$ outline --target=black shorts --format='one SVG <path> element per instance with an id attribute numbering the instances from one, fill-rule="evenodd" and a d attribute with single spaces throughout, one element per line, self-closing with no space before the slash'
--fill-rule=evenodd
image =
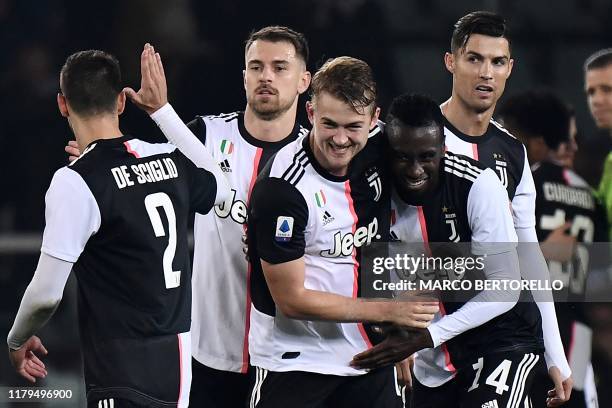
<path id="1" fill-rule="evenodd" d="M 92 400 L 88 401 L 87 406 L 89 408 L 145 408 L 149 406 L 148 404 L 140 404 L 130 400 L 118 398 L 106 398 L 99 400 Z M 176 404 L 173 405 L 176 406 Z"/>
<path id="2" fill-rule="evenodd" d="M 459 394 L 456 390 L 457 382 L 454 380 L 449 381 L 437 387 L 428 387 L 419 382 L 413 374 L 413 384 L 410 396 L 410 408 L 456 408 Z"/>
<path id="3" fill-rule="evenodd" d="M 401 395 L 398 395 L 393 367 L 388 367 L 372 371 L 364 375 L 354 376 L 339 376 L 297 371 L 285 372 L 274 372 L 256 367 L 255 382 L 251 390 L 247 407 L 254 408 L 277 408 L 281 407 L 302 408 L 361 408 L 379 407 L 384 408 L 399 408 L 403 407 Z"/>
<path id="4" fill-rule="evenodd" d="M 413 404 L 410 408 L 448 408 L 452 407 L 469 408 L 499 408 L 503 407 L 516 408 L 524 408 L 527 399 L 527 406 L 530 406 L 529 395 L 533 382 L 536 364 L 543 359 L 542 354 L 518 352 L 504 352 L 491 354 L 476 358 L 468 365 L 458 370 L 455 378 L 439 387 L 430 388 L 416 382 L 412 395 Z"/>
<path id="5" fill-rule="evenodd" d="M 245 374 L 214 369 L 204 365 L 192 358 L 192 379 L 189 403 L 190 407 L 222 408 L 229 407 L 243 407 L 247 401 L 247 396 L 253 383 L 254 373 L 253 367 L 249 366 L 249 371 Z"/>

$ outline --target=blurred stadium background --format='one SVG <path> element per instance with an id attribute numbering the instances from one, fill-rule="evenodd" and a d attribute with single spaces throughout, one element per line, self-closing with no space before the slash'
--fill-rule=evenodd
<path id="1" fill-rule="evenodd" d="M 610 150 L 610 139 L 597 133 L 589 115 L 584 93 L 582 63 L 594 50 L 612 46 L 612 2 L 608 0 L 458 0 L 350 0 L 250 1 L 142 0 L 90 2 L 73 0 L 37 1 L 0 0 L 0 37 L 3 49 L 0 58 L 0 144 L 3 155 L 0 167 L 0 338 L 5 339 L 18 307 L 19 302 L 36 266 L 44 222 L 44 195 L 54 171 L 67 162 L 63 147 L 72 136 L 66 122 L 58 113 L 55 100 L 59 88 L 58 73 L 66 57 L 76 50 L 98 48 L 114 53 L 121 62 L 125 85 L 139 86 L 139 57 L 144 42 L 151 42 L 161 54 L 166 67 L 171 101 L 185 122 L 197 115 L 243 110 L 245 103 L 242 81 L 244 40 L 250 31 L 271 24 L 287 25 L 306 34 L 312 51 L 309 67 L 313 72 L 328 57 L 350 54 L 371 63 L 380 89 L 380 105 L 384 112 L 391 98 L 400 92 L 415 91 L 429 94 L 441 102 L 449 96 L 452 79 L 443 66 L 443 54 L 448 49 L 453 23 L 467 12 L 479 9 L 497 11 L 506 17 L 512 32 L 515 67 L 506 89 L 506 95 L 536 87 L 551 87 L 576 108 L 581 152 L 577 167 L 587 180 L 596 184 L 597 170 L 593 163 Z M 60 308 L 41 335 L 50 353 L 47 359 L 50 377 L 36 385 L 73 390 L 75 405 L 81 406 L 83 394 L 75 306 L 75 286 L 72 279 Z M 594 306 L 592 313 L 596 325 L 594 366 L 598 377 L 601 407 L 612 406 L 612 336 L 612 313 L 609 305 Z M 123 115 L 122 131 L 150 140 L 163 140 L 151 120 L 131 105 Z M 0 359 L 0 387 L 28 385 L 13 373 L 6 355 Z M 305 114 L 301 108 L 301 123 L 306 124 Z M 44 406 L 67 406 L 63 402 Z"/>

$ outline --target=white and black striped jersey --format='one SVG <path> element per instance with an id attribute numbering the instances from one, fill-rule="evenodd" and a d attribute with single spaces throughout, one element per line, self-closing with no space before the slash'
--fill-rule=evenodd
<path id="1" fill-rule="evenodd" d="M 472 136 L 466 135 L 460 131 L 445 118 L 445 140 L 447 151 L 467 156 L 494 170 L 508 192 L 508 196 L 511 202 L 512 212 L 515 228 L 529 228 L 535 226 L 535 189 L 527 158 L 526 150 L 520 141 L 514 137 L 492 119 L 484 135 L 478 136 Z M 432 353 L 419 353 L 419 357 L 415 363 L 415 374 L 420 381 L 427 381 L 428 386 L 437 386 L 449 380 L 454 373 L 444 361 L 445 357 L 440 348 L 436 348 Z"/>
<path id="2" fill-rule="evenodd" d="M 86 387 L 89 400 L 98 400 L 110 397 L 127 399 L 149 406 L 186 405 L 190 381 L 190 319 L 191 291 L 189 253 L 187 234 L 190 208 L 202 212 L 207 212 L 213 207 L 217 184 L 211 172 L 198 168 L 170 144 L 150 144 L 126 135 L 119 138 L 98 140 L 88 145 L 78 160 L 56 172 L 46 195 L 46 224 L 41 252 L 75 264 L 73 269 L 77 278 L 79 326 L 84 358 Z"/>
<path id="3" fill-rule="evenodd" d="M 449 121 L 445 119 L 445 139 L 447 150 L 451 152 L 469 157 L 494 170 L 508 192 L 508 196 L 511 200 L 514 223 L 516 228 L 526 228 L 535 226 L 535 190 L 525 148 L 523 144 L 499 124 L 492 119 L 484 135 L 478 136 L 467 136 L 454 127 Z"/>
<path id="4" fill-rule="evenodd" d="M 394 195 L 392 202 L 392 237 L 404 242 L 424 242 L 428 247 L 435 243 L 450 243 L 471 242 L 473 255 L 481 255 L 484 248 L 480 244 L 491 244 L 487 248 L 513 250 L 517 239 L 510 213 L 509 201 L 504 196 L 501 203 L 495 192 L 501 189 L 493 171 L 476 161 L 447 151 L 441 165 L 440 187 L 432 198 L 423 206 L 410 206 Z M 473 356 L 512 350 L 539 351 L 542 347 L 541 321 L 537 306 L 531 302 L 519 302 L 513 309 L 476 328 L 467 331 L 436 348 L 419 351 L 415 364 L 415 374 L 420 382 L 431 387 L 438 386 L 452 378 L 456 369 L 462 368 Z M 450 314 L 461 307 L 465 302 L 452 300 L 446 297 L 441 304 L 441 315 Z M 454 248 L 445 244 L 444 249 Z"/>
<path id="5" fill-rule="evenodd" d="M 245 233 L 247 218 L 247 207 L 251 190 L 258 174 L 272 156 L 281 148 L 308 131 L 296 124 L 290 134 L 279 142 L 267 142 L 256 139 L 245 128 L 243 111 L 215 116 L 199 116 L 187 125 L 204 144 L 207 150 L 219 164 L 229 181 L 232 191 L 230 198 L 207 214 L 196 214 L 194 229 L 195 241 L 194 250 L 192 332 L 193 357 L 204 365 L 220 370 L 246 373 L 248 366 L 248 335 L 251 300 L 249 289 L 250 270 L 243 251 L 242 237 Z"/>
<path id="6" fill-rule="evenodd" d="M 588 320 L 583 309 L 588 274 L 594 254 L 588 244 L 606 240 L 605 214 L 597 202 L 588 184 L 574 172 L 550 161 L 543 161 L 532 166 L 537 196 L 536 201 L 536 231 L 540 242 L 544 241 L 553 230 L 563 226 L 567 221 L 572 224 L 568 232 L 577 238 L 578 245 L 573 259 L 565 263 L 547 260 L 552 280 L 561 280 L 564 285 L 564 290 L 555 292 L 556 300 L 555 305 L 561 338 L 576 381 L 582 382 L 580 372 L 585 372 L 590 361 L 591 339 Z"/>
<path id="7" fill-rule="evenodd" d="M 348 364 L 354 355 L 370 347 L 371 342 L 363 324 L 296 320 L 288 318 L 276 307 L 265 281 L 260 260 L 275 264 L 289 262 L 303 257 L 305 264 L 305 288 L 329 292 L 348 297 L 357 297 L 360 293 L 360 249 L 388 232 L 388 189 L 382 176 L 381 155 L 383 141 L 380 128 L 376 127 L 371 132 L 366 146 L 353 160 L 346 178 L 331 175 L 315 161 L 309 142 L 310 135 L 303 137 L 281 149 L 264 170 L 256 183 L 252 193 L 248 229 L 250 260 L 253 266 L 251 285 L 253 305 L 249 338 L 251 361 L 253 365 L 273 371 L 301 371 L 344 376 L 365 374 L 352 368 Z"/>

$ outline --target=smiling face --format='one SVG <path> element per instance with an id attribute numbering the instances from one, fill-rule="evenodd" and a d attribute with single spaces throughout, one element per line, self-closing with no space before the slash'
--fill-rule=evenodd
<path id="1" fill-rule="evenodd" d="M 589 69 L 586 73 L 585 78 L 585 87 L 589 108 L 598 128 L 612 130 L 612 64 L 605 67 Z"/>
<path id="2" fill-rule="evenodd" d="M 247 51 L 245 57 L 246 68 L 243 73 L 247 100 L 247 108 L 253 111 L 257 117 L 263 120 L 274 120 L 290 109 L 296 109 L 298 96 L 307 89 L 310 81 L 310 75 L 306 70 L 305 64 L 296 53 L 295 47 L 289 42 L 283 41 L 275 42 L 256 40 L 251 45 Z"/>
<path id="3" fill-rule="evenodd" d="M 440 165 L 444 154 L 444 139 L 442 129 L 434 123 L 428 125 L 415 127 L 405 125 L 397 119 L 393 119 L 388 125 L 387 130 L 391 160 L 391 167 L 395 187 L 401 199 L 410 205 L 420 205 L 436 190 L 439 184 Z"/>
<path id="4" fill-rule="evenodd" d="M 453 96 L 458 98 L 465 107 L 477 113 L 483 113 L 494 109 L 496 103 L 503 93 L 506 81 L 512 72 L 513 61 L 510 57 L 509 44 L 507 39 L 503 37 L 495 37 L 479 34 L 472 34 L 463 48 L 459 48 L 453 53 L 445 53 L 445 64 L 447 68 L 453 75 Z"/>
<path id="5" fill-rule="evenodd" d="M 333 175 L 342 177 L 346 175 L 350 162 L 355 155 L 365 147 L 370 130 L 378 122 L 379 108 L 368 106 L 357 111 L 347 103 L 326 92 L 322 92 L 307 103 L 307 109 L 308 117 L 312 125 L 311 144 L 314 155 L 320 165 Z"/>

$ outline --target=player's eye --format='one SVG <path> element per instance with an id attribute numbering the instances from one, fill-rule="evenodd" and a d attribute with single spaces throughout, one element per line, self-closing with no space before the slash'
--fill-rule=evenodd
<path id="1" fill-rule="evenodd" d="M 494 61 L 493 59 L 493 64 L 497 66 L 505 66 L 506 64 L 506 60 L 504 59 L 495 59 Z"/>

